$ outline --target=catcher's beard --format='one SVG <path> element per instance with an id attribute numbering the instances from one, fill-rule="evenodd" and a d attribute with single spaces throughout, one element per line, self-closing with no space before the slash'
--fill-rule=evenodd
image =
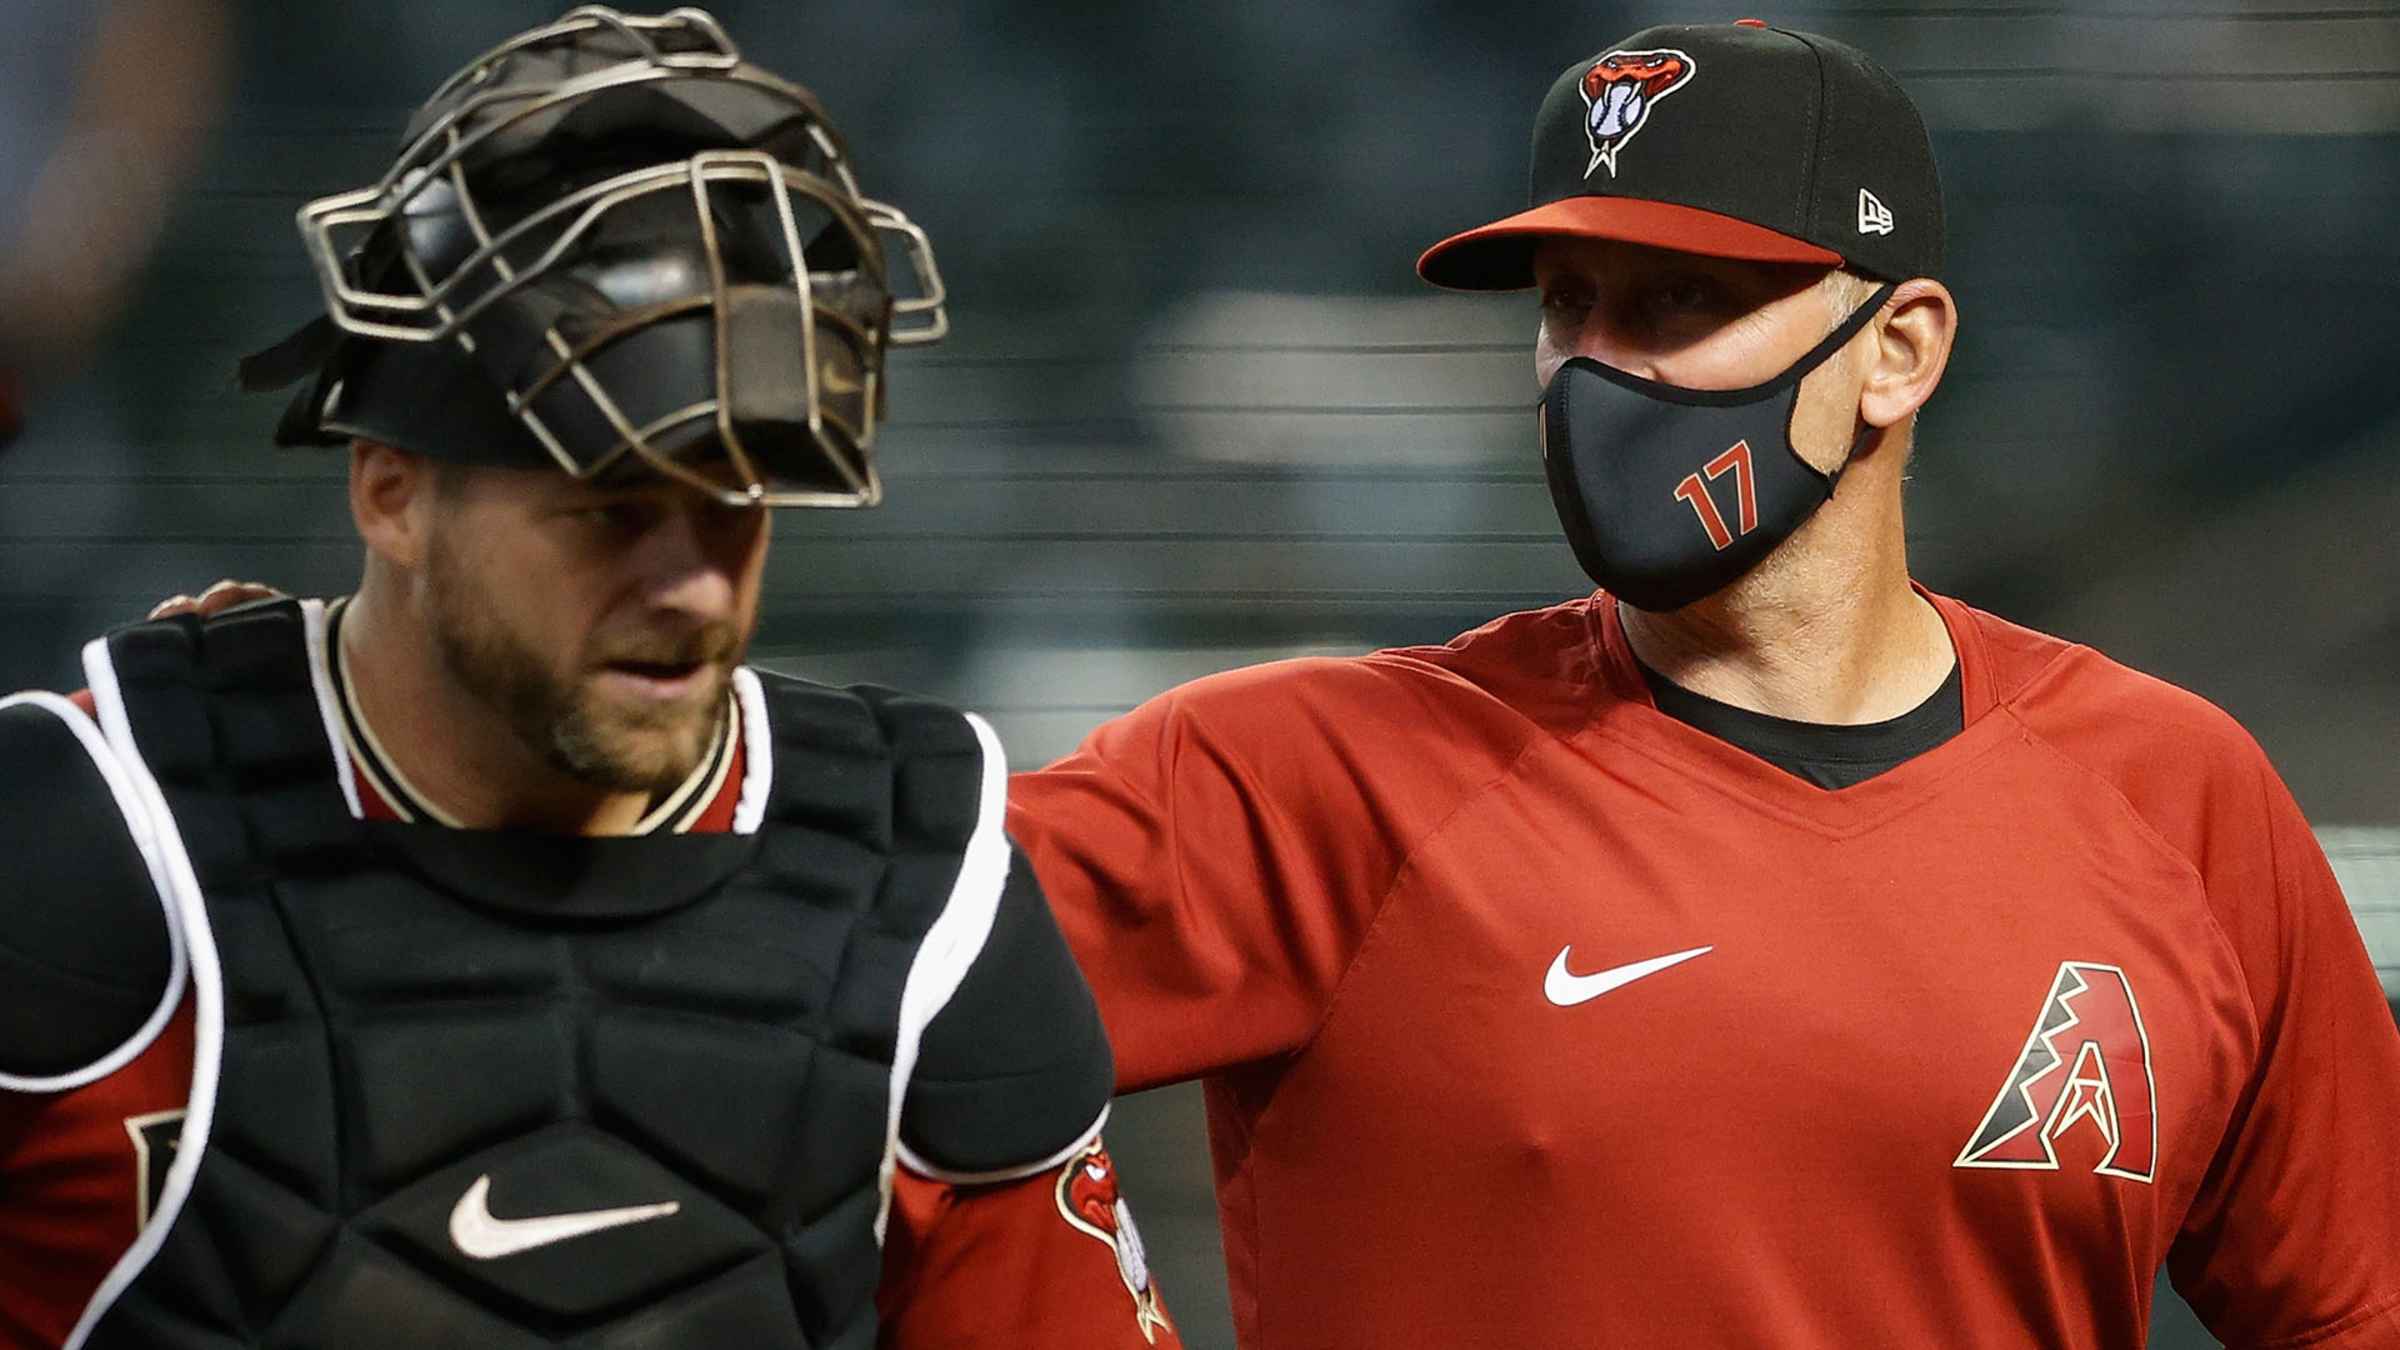
<path id="1" fill-rule="evenodd" d="M 598 633 L 573 677 L 563 677 L 506 622 L 486 574 L 438 526 L 426 562 L 429 616 L 443 667 L 472 696 L 497 713 L 519 741 L 553 768 L 582 783 L 614 792 L 662 794 L 682 784 L 710 748 L 728 703 L 727 688 L 744 643 L 732 625 L 713 625 L 672 636 L 630 632 L 610 642 Z M 607 699 L 594 685 L 608 660 L 705 663 L 704 687 L 690 698 L 669 704 Z"/>

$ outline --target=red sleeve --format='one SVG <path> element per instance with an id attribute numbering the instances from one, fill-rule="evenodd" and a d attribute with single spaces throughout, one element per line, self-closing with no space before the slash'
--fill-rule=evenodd
<path id="1" fill-rule="evenodd" d="M 1106 1350 L 1161 1350 L 1182 1345 L 1166 1314 L 1107 1154 L 1096 1144 L 1061 1166 L 1021 1180 L 981 1186 L 955 1186 L 918 1176 L 904 1168 L 897 1174 L 879 1298 L 883 1350 L 1015 1350 L 1029 1346 Z"/>
<path id="2" fill-rule="evenodd" d="M 1439 755 L 1420 754 L 1428 721 L 1459 721 L 1421 679 L 1390 666 L 1320 660 L 1285 662 L 1222 674 L 1172 691 L 1095 731 L 1076 752 L 1046 769 L 1017 776 L 1010 789 L 1010 832 L 1030 859 L 1094 992 L 1115 1051 L 1120 1092 L 1201 1076 L 1295 1052 L 1312 1036 L 1414 844 L 1491 772 L 1490 735 L 1472 727 Z"/>
<path id="3" fill-rule="evenodd" d="M 2246 1069 L 2213 1156 L 2184 1215 L 2166 1264 L 2174 1284 L 2218 1339 L 2236 1349 L 2307 1346 L 2311 1350 L 2400 1349 L 2400 1036 L 2348 905 L 2299 806 L 2256 743 L 2232 718 L 2195 695 L 2127 670 L 2084 648 L 2058 655 L 2052 643 L 1987 620 L 1999 646 L 2039 657 L 2042 672 L 2013 697 L 2017 714 L 2034 733 L 2113 784 L 2150 829 L 2192 868 L 2204 892 L 2215 932 L 2193 933 L 2193 941 L 2222 940 L 2239 970 L 2248 1004 L 2246 1026 L 2226 1029 L 2228 1048 Z"/>
<path id="4" fill-rule="evenodd" d="M 2253 1076 L 2169 1258 L 2173 1281 L 2216 1335 L 2231 1347 L 2400 1347 L 2400 1037 L 2345 899 L 2297 804 L 2254 747 L 2240 795 L 2228 793 L 2199 853 L 2210 900 L 2244 970 L 2257 1022 L 2259 1053 Z"/>
<path id="5" fill-rule="evenodd" d="M 193 1048 L 189 999 L 148 1049 L 118 1072 L 82 1088 L 49 1096 L 0 1092 L 0 1273 L 0 1348 L 27 1350 L 61 1345 L 109 1269 L 135 1237 L 147 1209 L 143 1149 L 129 1123 L 161 1112 L 179 1112 L 188 1101 Z M 172 1153 L 151 1159 L 147 1184 L 154 1193 Z"/>

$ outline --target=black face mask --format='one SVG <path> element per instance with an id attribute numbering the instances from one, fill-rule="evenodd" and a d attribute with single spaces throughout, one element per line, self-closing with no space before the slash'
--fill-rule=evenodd
<path id="1" fill-rule="evenodd" d="M 1767 383 L 1736 390 L 1696 390 L 1645 380 L 1582 356 L 1568 359 L 1549 382 L 1537 406 L 1549 489 L 1571 547 L 1586 573 L 1608 592 L 1645 611 L 1673 610 L 1723 589 L 1772 552 L 1829 499 L 1856 443 L 1829 475 L 1800 458 L 1789 438 L 1800 383 L 1869 323 L 1895 288 L 1884 285 L 1821 343 Z"/>

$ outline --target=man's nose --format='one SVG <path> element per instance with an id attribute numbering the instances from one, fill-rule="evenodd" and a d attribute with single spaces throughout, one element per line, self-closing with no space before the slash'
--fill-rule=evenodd
<path id="1" fill-rule="evenodd" d="M 747 541 L 760 524 L 754 520 L 725 518 L 727 513 L 708 510 L 673 511 L 643 540 L 638 554 L 644 596 L 654 607 L 676 611 L 704 623 L 734 618 L 739 604 L 740 575 L 747 566 Z"/>
<path id="2" fill-rule="evenodd" d="M 1657 362 L 1660 354 L 1654 347 L 1641 342 L 1619 326 L 1594 313 L 1579 327 L 1569 351 L 1570 356 L 1581 356 L 1640 378 L 1658 380 Z"/>

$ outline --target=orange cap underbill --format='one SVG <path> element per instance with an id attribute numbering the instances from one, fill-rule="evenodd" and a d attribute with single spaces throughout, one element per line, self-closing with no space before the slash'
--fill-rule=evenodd
<path id="1" fill-rule="evenodd" d="M 1698 254 L 1754 261 L 1840 265 L 1842 256 L 1820 246 L 1760 226 L 1694 207 L 1625 197 L 1577 196 L 1551 202 L 1445 239 L 1426 251 L 1416 263 L 1420 276 L 1435 285 L 1468 290 L 1520 289 L 1531 286 L 1531 246 L 1542 237 L 1560 236 L 1608 239 Z"/>

